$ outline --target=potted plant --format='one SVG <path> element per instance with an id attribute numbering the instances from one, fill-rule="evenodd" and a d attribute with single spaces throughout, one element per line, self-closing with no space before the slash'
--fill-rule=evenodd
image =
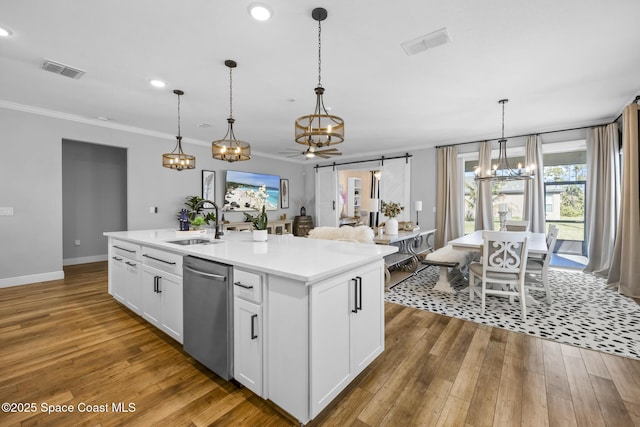
<path id="1" fill-rule="evenodd" d="M 395 219 L 405 208 L 398 203 L 381 201 L 381 210 L 384 215 L 389 218 L 385 223 L 385 231 L 387 234 L 398 235 L 398 221 Z"/>
<path id="2" fill-rule="evenodd" d="M 198 230 L 216 220 L 214 212 L 208 212 L 204 213 L 204 208 L 200 203 L 205 199 L 196 195 L 191 196 L 187 196 L 185 204 L 189 209 L 183 209 L 178 213 L 178 217 L 181 222 L 181 224 L 184 223 L 184 218 L 185 214 L 189 224 L 185 227 L 181 225 L 181 230 L 189 230 L 189 226 L 195 230 Z"/>
<path id="3" fill-rule="evenodd" d="M 244 212 L 246 219 L 253 224 L 253 241 L 266 241 L 268 236 L 267 228 L 268 218 L 266 212 L 266 200 L 269 196 L 266 192 L 266 186 L 262 186 L 258 191 L 250 190 L 246 191 L 246 195 L 251 201 L 250 206 L 258 210 L 258 214 L 254 215 Z"/>

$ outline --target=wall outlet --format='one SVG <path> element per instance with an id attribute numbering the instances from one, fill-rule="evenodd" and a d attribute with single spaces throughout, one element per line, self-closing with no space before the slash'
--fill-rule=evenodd
<path id="1" fill-rule="evenodd" d="M 14 215 L 14 211 L 13 207 L 0 207 L 0 215 L 10 216 Z"/>
<path id="2" fill-rule="evenodd" d="M 75 246 L 80 246 L 80 240 L 75 240 Z"/>

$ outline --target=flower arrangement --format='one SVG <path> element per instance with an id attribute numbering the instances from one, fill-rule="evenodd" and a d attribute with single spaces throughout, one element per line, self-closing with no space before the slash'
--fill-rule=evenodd
<path id="1" fill-rule="evenodd" d="M 384 201 L 381 201 L 381 210 L 383 214 L 387 217 L 392 218 L 394 218 L 399 215 L 404 209 L 405 208 L 398 203 L 392 202 L 388 203 Z"/>
<path id="2" fill-rule="evenodd" d="M 253 190 L 247 190 L 245 194 L 251 201 L 251 207 L 259 211 L 259 214 L 254 215 L 244 212 L 247 221 L 252 222 L 256 230 L 266 230 L 268 219 L 266 212 L 266 201 L 268 197 L 266 190 L 266 185 L 262 185 L 257 191 Z"/>

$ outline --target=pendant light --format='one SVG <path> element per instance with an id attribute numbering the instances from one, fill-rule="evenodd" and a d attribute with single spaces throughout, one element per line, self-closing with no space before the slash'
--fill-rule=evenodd
<path id="1" fill-rule="evenodd" d="M 498 101 L 502 106 L 502 135 L 499 141 L 499 156 L 498 163 L 493 165 L 491 170 L 482 171 L 477 166 L 475 170 L 475 181 L 500 181 L 523 180 L 533 179 L 535 176 L 535 164 L 527 165 L 518 164 L 516 169 L 510 167 L 506 151 L 506 140 L 504 136 L 504 107 L 509 99 L 503 99 Z"/>
<path id="2" fill-rule="evenodd" d="M 196 160 L 195 156 L 184 153 L 181 143 L 182 139 L 180 132 L 180 96 L 185 93 L 181 90 L 175 90 L 172 92 L 178 96 L 178 132 L 176 146 L 172 152 L 163 154 L 162 159 L 162 166 L 179 171 L 186 169 L 194 169 L 196 165 Z"/>
<path id="3" fill-rule="evenodd" d="M 230 97 L 229 106 L 228 130 L 223 139 L 212 142 L 212 157 L 216 159 L 231 162 L 249 160 L 251 157 L 251 151 L 250 144 L 236 139 L 233 129 L 234 121 L 232 111 L 232 72 L 233 68 L 237 67 L 237 63 L 232 60 L 226 60 L 225 64 L 229 69 L 229 93 Z"/>
<path id="4" fill-rule="evenodd" d="M 344 123 L 343 119 L 337 116 L 330 115 L 325 108 L 323 100 L 324 89 L 321 83 L 321 21 L 325 20 L 327 16 L 327 11 L 323 8 L 315 8 L 312 12 L 312 18 L 318 22 L 318 86 L 314 89 L 316 96 L 316 105 L 313 114 L 302 116 L 295 120 L 295 141 L 300 144 L 318 148 L 332 145 L 342 143 L 344 139 Z"/>

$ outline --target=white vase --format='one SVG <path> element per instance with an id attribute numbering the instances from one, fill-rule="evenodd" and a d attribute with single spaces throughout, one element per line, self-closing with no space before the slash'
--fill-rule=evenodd
<path id="1" fill-rule="evenodd" d="M 257 241 L 262 242 L 267 241 L 268 233 L 266 229 L 264 230 L 253 230 L 252 233 L 253 241 Z"/>
<path id="2" fill-rule="evenodd" d="M 385 233 L 388 234 L 393 235 L 397 235 L 398 233 L 398 221 L 394 218 L 390 218 L 386 221 L 385 226 Z"/>

